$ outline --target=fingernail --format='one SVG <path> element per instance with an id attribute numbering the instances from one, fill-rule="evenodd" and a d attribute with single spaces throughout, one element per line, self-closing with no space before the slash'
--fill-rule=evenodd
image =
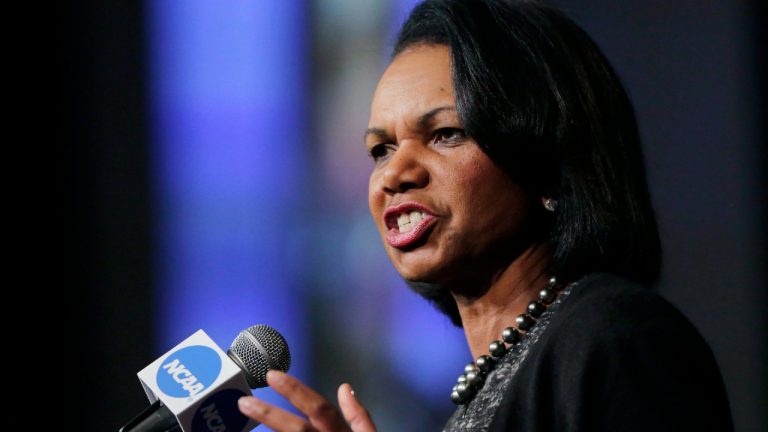
<path id="1" fill-rule="evenodd" d="M 256 405 L 253 399 L 249 397 L 244 396 L 238 399 L 238 404 L 240 411 L 245 414 L 253 412 L 256 410 Z"/>
<path id="2" fill-rule="evenodd" d="M 284 381 L 285 375 L 284 373 L 278 370 L 269 370 L 266 375 L 268 381 L 270 381 L 275 384 L 280 384 Z"/>

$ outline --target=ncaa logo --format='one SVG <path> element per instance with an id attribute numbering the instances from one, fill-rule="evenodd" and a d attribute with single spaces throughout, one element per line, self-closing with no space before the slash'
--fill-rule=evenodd
<path id="1" fill-rule="evenodd" d="M 222 367 L 222 363 L 218 353 L 209 347 L 198 345 L 183 348 L 168 355 L 163 361 L 157 373 L 157 384 L 160 390 L 171 397 L 191 397 L 198 394 L 212 384 L 218 377 Z"/>
<path id="2" fill-rule="evenodd" d="M 247 424 L 249 419 L 239 412 L 237 402 L 239 398 L 246 395 L 243 391 L 236 389 L 226 389 L 215 393 L 199 405 L 192 421 L 192 432 L 241 432 Z"/>

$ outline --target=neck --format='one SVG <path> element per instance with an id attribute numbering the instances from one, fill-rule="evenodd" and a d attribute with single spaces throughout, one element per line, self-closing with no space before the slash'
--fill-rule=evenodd
<path id="1" fill-rule="evenodd" d="M 548 248 L 544 245 L 534 245 L 527 249 L 490 281 L 490 288 L 478 291 L 485 293 L 478 297 L 466 297 L 454 293 L 468 344 L 474 358 L 488 353 L 488 346 L 491 341 L 499 339 L 504 328 L 515 325 L 515 318 L 526 311 L 527 305 L 537 298 L 538 292 L 546 286 L 548 277 L 545 273 L 545 269 L 551 257 Z"/>

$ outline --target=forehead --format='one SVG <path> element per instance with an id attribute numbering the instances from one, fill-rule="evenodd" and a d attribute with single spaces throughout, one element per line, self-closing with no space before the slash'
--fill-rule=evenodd
<path id="1" fill-rule="evenodd" d="M 373 97 L 371 112 L 371 125 L 379 119 L 383 121 L 389 116 L 396 115 L 419 115 L 438 106 L 450 106 L 455 104 L 451 81 L 450 60 L 450 55 L 448 47 L 443 45 L 421 45 L 409 48 L 397 55 L 386 69 L 379 82 Z"/>

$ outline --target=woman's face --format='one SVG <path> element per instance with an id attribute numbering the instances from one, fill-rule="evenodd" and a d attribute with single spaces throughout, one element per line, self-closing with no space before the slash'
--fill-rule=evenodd
<path id="1" fill-rule="evenodd" d="M 447 286 L 483 281 L 495 276 L 507 266 L 518 252 L 524 224 L 533 204 L 531 197 L 487 156 L 470 137 L 465 136 L 455 108 L 456 104 L 451 81 L 449 49 L 441 45 L 420 45 L 408 49 L 396 56 L 383 75 L 373 97 L 369 126 L 365 138 L 366 145 L 376 162 L 369 183 L 369 206 L 384 242 L 386 251 L 398 271 L 406 280 L 441 284 Z"/>

